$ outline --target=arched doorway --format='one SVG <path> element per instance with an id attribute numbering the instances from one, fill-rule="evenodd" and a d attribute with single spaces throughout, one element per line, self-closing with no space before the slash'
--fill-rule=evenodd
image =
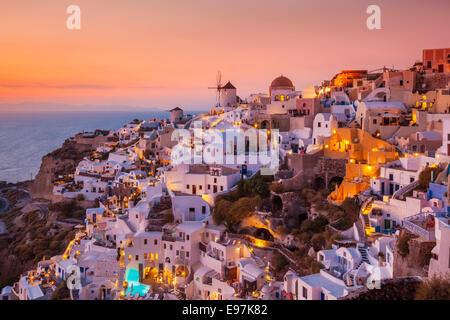
<path id="1" fill-rule="evenodd" d="M 98 287 L 97 294 L 97 299 L 100 300 L 112 300 L 114 297 L 113 291 L 115 286 L 114 287 L 114 283 L 108 280 L 107 280 Z"/>
<path id="2" fill-rule="evenodd" d="M 329 185 L 328 185 L 330 190 L 333 191 L 337 188 L 335 187 L 339 187 L 343 180 L 343 178 L 339 176 L 336 176 L 329 180 Z"/>
<path id="3" fill-rule="evenodd" d="M 267 120 L 263 120 L 261 123 L 261 129 L 269 129 L 270 125 L 269 121 Z"/>
<path id="4" fill-rule="evenodd" d="M 272 208 L 274 213 L 277 212 L 281 212 L 283 208 L 283 204 L 282 200 L 280 196 L 273 196 L 272 201 Z"/>
<path id="5" fill-rule="evenodd" d="M 322 189 L 324 189 L 326 186 L 325 180 L 321 177 L 318 177 L 314 179 L 313 183 L 313 187 L 315 191 Z"/>

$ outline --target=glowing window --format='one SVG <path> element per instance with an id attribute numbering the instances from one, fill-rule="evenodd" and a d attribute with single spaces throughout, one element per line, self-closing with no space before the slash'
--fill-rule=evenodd
<path id="1" fill-rule="evenodd" d="M 283 95 L 280 96 L 280 101 L 285 101 L 285 96 Z"/>

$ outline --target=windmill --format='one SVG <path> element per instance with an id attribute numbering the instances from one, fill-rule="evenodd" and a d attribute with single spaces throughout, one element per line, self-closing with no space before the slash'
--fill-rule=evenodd
<path id="1" fill-rule="evenodd" d="M 214 89 L 218 91 L 216 93 L 217 105 L 220 105 L 220 97 L 222 88 L 222 84 L 221 82 L 222 80 L 221 71 L 218 71 L 217 75 L 216 76 L 216 87 L 208 87 L 208 89 Z"/>

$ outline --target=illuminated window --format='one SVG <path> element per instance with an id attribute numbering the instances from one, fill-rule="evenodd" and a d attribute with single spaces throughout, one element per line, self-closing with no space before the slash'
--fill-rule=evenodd
<path id="1" fill-rule="evenodd" d="M 158 260 L 158 254 L 155 254 L 155 259 Z"/>
<path id="2" fill-rule="evenodd" d="M 154 255 L 152 252 L 150 255 L 150 259 L 153 260 L 154 260 Z"/>
<path id="3" fill-rule="evenodd" d="M 132 259 L 132 255 L 131 256 L 130 254 L 128 258 L 130 262 Z"/>
<path id="4" fill-rule="evenodd" d="M 283 95 L 280 96 L 280 101 L 285 101 L 285 96 Z"/>
<path id="5" fill-rule="evenodd" d="M 275 96 L 275 101 L 279 101 L 279 96 L 277 96 L 279 95 Z"/>

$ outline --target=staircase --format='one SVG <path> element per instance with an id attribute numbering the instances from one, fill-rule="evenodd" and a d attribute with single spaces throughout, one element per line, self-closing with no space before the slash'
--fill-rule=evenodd
<path id="1" fill-rule="evenodd" d="M 357 248 L 360 253 L 362 258 L 362 262 L 360 263 L 361 265 L 363 261 L 364 262 L 369 263 L 368 256 L 368 254 L 367 249 L 361 246 L 357 246 L 359 247 Z"/>
<path id="2" fill-rule="evenodd" d="M 186 298 L 185 294 L 181 292 L 178 290 L 174 290 L 173 293 L 178 299 L 179 300 L 186 300 Z"/>
<path id="3" fill-rule="evenodd" d="M 370 227 L 370 222 L 368 216 L 369 215 L 363 214 L 364 224 L 366 229 L 369 229 Z"/>
<path id="4" fill-rule="evenodd" d="M 361 211 L 361 215 L 363 219 L 364 226 L 366 233 L 366 235 L 370 233 L 370 228 L 371 228 L 370 224 L 369 215 L 372 209 L 373 205 L 373 198 L 370 198 L 366 200 L 366 201 L 363 205 Z"/>
<path id="5" fill-rule="evenodd" d="M 394 193 L 392 197 L 394 199 L 398 199 L 402 200 L 403 199 L 405 194 L 406 194 L 420 185 L 418 179 L 410 184 L 400 189 L 395 192 Z"/>

